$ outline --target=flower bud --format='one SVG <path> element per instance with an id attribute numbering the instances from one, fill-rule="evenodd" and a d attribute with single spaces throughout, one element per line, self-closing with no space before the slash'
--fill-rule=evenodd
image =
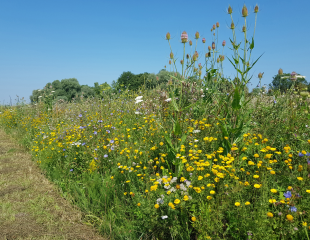
<path id="1" fill-rule="evenodd" d="M 214 51 L 215 47 L 215 42 L 212 42 L 212 48 Z"/>
<path id="2" fill-rule="evenodd" d="M 186 58 L 189 59 L 189 54 L 186 54 Z"/>
<path id="3" fill-rule="evenodd" d="M 244 5 L 242 9 L 242 17 L 247 17 L 248 15 L 248 11 L 246 6 Z"/>
<path id="4" fill-rule="evenodd" d="M 169 60 L 169 65 L 171 65 L 171 60 Z"/>
<path id="5" fill-rule="evenodd" d="M 259 8 L 257 4 L 254 9 L 254 13 L 257 13 L 259 10 Z"/>
<path id="6" fill-rule="evenodd" d="M 170 34 L 169 31 L 166 35 L 166 40 L 170 40 Z"/>
<path id="7" fill-rule="evenodd" d="M 229 6 L 227 12 L 228 14 L 232 14 L 232 10 L 231 6 Z"/>
<path id="8" fill-rule="evenodd" d="M 211 29 L 211 33 L 213 30 L 213 26 Z"/>
<path id="9" fill-rule="evenodd" d="M 195 39 L 199 39 L 200 37 L 200 35 L 198 31 L 195 33 Z"/>
<path id="10" fill-rule="evenodd" d="M 183 66 L 183 60 L 180 60 L 180 62 Z"/>
<path id="11" fill-rule="evenodd" d="M 197 60 L 197 57 L 195 53 L 192 58 L 194 62 Z"/>
<path id="12" fill-rule="evenodd" d="M 220 58 L 217 58 L 217 63 L 221 62 L 220 61 Z"/>
<path id="13" fill-rule="evenodd" d="M 189 44 L 191 47 L 192 45 L 192 41 L 190 39 Z"/>
<path id="14" fill-rule="evenodd" d="M 216 25 L 214 23 L 213 28 L 214 31 L 216 29 Z"/>
<path id="15" fill-rule="evenodd" d="M 198 59 L 199 55 L 197 51 L 196 50 L 194 54 L 195 55 L 196 55 Z"/>
<path id="16" fill-rule="evenodd" d="M 181 34 L 181 41 L 182 43 L 186 43 L 188 39 L 188 33 L 187 35 L 186 31 L 182 31 L 184 32 Z"/>
<path id="17" fill-rule="evenodd" d="M 211 46 L 208 46 L 208 50 L 211 51 Z"/>
<path id="18" fill-rule="evenodd" d="M 283 74 L 283 70 L 281 68 L 278 70 L 278 74 L 281 75 Z"/>
<path id="19" fill-rule="evenodd" d="M 219 26 L 219 22 L 218 23 L 217 21 L 216 26 L 218 29 L 220 25 Z"/>
<path id="20" fill-rule="evenodd" d="M 205 37 L 204 39 L 203 37 L 202 42 L 205 43 L 206 41 Z"/>
<path id="21" fill-rule="evenodd" d="M 222 46 L 225 46 L 226 45 L 226 41 L 225 40 L 222 42 Z"/>
<path id="22" fill-rule="evenodd" d="M 243 26 L 242 28 L 242 32 L 246 32 L 246 26 Z"/>
<path id="23" fill-rule="evenodd" d="M 294 71 L 291 73 L 291 79 L 290 77 L 291 81 L 296 81 L 297 79 L 296 75 L 298 74 Z"/>
<path id="24" fill-rule="evenodd" d="M 170 55 L 170 59 L 173 59 L 174 57 L 174 55 L 171 51 Z"/>
<path id="25" fill-rule="evenodd" d="M 233 22 L 231 24 L 231 29 L 235 29 L 235 26 Z"/>
<path id="26" fill-rule="evenodd" d="M 222 61 L 224 61 L 225 58 L 223 54 L 220 59 Z"/>
<path id="27" fill-rule="evenodd" d="M 263 76 L 263 73 L 260 72 L 258 75 L 258 77 L 260 80 Z"/>

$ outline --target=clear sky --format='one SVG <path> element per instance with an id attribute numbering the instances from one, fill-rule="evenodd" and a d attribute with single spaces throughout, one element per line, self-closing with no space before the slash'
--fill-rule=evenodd
<path id="1" fill-rule="evenodd" d="M 310 0 L 265 0 L 257 1 L 247 0 L 243 1 L 231 0 L 212 1 L 208 0 L 177 1 L 171 0 L 118 0 L 43 0 L 1 0 L 0 5 L 0 103 L 9 103 L 11 96 L 13 103 L 17 95 L 29 101 L 29 97 L 34 89 L 42 89 L 46 83 L 67 78 L 77 78 L 80 84 L 86 84 L 93 87 L 94 82 L 106 82 L 110 84 L 115 80 L 125 71 L 130 71 L 135 74 L 146 72 L 157 74 L 166 65 L 170 71 L 168 62 L 170 51 L 169 44 L 165 39 L 166 33 L 170 32 L 172 38 L 171 43 L 175 56 L 181 59 L 183 55 L 183 46 L 180 42 L 181 31 L 187 31 L 190 39 L 195 40 L 194 35 L 197 30 L 202 37 L 206 38 L 206 45 L 211 45 L 213 37 L 210 30 L 213 24 L 219 22 L 218 49 L 222 50 L 221 44 L 224 39 L 227 43 L 224 52 L 224 76 L 233 78 L 236 73 L 227 57 L 231 58 L 233 53 L 229 39 L 233 37 L 230 28 L 231 20 L 226 11 L 230 3 L 233 9 L 233 18 L 236 26 L 238 42 L 243 41 L 244 37 L 241 29 L 244 24 L 244 20 L 241 16 L 241 11 L 243 4 L 247 5 L 250 14 L 247 19 L 248 29 L 248 36 L 252 37 L 255 23 L 254 7 L 258 3 L 259 9 L 254 39 L 255 43 L 250 62 L 263 55 L 250 72 L 253 77 L 251 81 L 250 90 L 259 83 L 257 76 L 259 72 L 264 72 L 262 84 L 269 84 L 281 67 L 286 74 L 295 71 L 305 77 L 309 83 L 310 71 Z M 200 37 L 197 48 L 201 57 L 205 51 Z M 186 43 L 186 53 L 190 52 L 190 46 Z M 203 57 L 199 62 L 203 62 Z"/>

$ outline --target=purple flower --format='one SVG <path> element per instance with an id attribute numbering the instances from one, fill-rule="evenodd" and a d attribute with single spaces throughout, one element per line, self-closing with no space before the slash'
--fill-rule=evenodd
<path id="1" fill-rule="evenodd" d="M 288 191 L 283 194 L 285 198 L 291 198 L 292 196 L 291 191 Z"/>
<path id="2" fill-rule="evenodd" d="M 114 143 L 114 140 L 111 140 L 110 143 Z"/>
<path id="3" fill-rule="evenodd" d="M 115 127 L 110 127 L 113 129 L 115 129 Z"/>
<path id="4" fill-rule="evenodd" d="M 94 159 L 96 160 L 99 159 L 95 157 Z"/>
<path id="5" fill-rule="evenodd" d="M 103 121 L 102 120 L 98 120 L 98 122 L 102 123 Z"/>
<path id="6" fill-rule="evenodd" d="M 94 134 L 97 135 L 97 133 L 98 132 L 94 131 Z"/>
<path id="7" fill-rule="evenodd" d="M 80 125 L 79 129 L 83 129 L 85 127 L 81 126 Z"/>
<path id="8" fill-rule="evenodd" d="M 106 154 L 105 153 L 104 158 L 107 158 L 109 156 Z"/>
<path id="9" fill-rule="evenodd" d="M 82 146 L 86 145 L 84 144 L 86 143 L 82 143 Z"/>
<path id="10" fill-rule="evenodd" d="M 274 101 L 275 105 L 277 103 L 275 99 Z"/>
<path id="11" fill-rule="evenodd" d="M 111 147 L 111 150 L 114 150 L 114 147 Z"/>
<path id="12" fill-rule="evenodd" d="M 66 149 L 63 149 L 63 151 L 66 151 Z"/>
<path id="13" fill-rule="evenodd" d="M 296 212 L 297 210 L 297 208 L 293 206 L 294 207 L 290 207 L 289 210 L 292 212 Z"/>
<path id="14" fill-rule="evenodd" d="M 110 133 L 110 131 L 108 130 L 105 131 L 108 133 Z"/>
<path id="15" fill-rule="evenodd" d="M 310 161 L 309 158 L 307 162 L 308 164 L 309 165 L 310 165 Z"/>
<path id="16" fill-rule="evenodd" d="M 82 117 L 82 114 L 79 114 L 79 117 Z"/>
<path id="17" fill-rule="evenodd" d="M 71 173 L 73 170 L 74 169 L 70 169 Z"/>
<path id="18" fill-rule="evenodd" d="M 310 153 L 307 153 L 306 156 L 310 156 Z"/>
<path id="19" fill-rule="evenodd" d="M 301 153 L 298 154 L 299 157 L 303 157 L 305 155 Z"/>
<path id="20" fill-rule="evenodd" d="M 112 116 L 113 114 L 114 113 L 109 114 Z"/>

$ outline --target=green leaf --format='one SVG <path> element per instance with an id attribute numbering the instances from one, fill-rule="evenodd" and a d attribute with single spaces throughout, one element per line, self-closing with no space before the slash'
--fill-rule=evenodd
<path id="1" fill-rule="evenodd" d="M 238 89 L 239 90 L 237 86 L 235 89 L 234 98 L 232 103 L 232 107 L 234 110 L 242 108 L 241 107 L 240 103 L 239 105 L 240 101 L 240 97 L 239 93 Z"/>
<path id="2" fill-rule="evenodd" d="M 252 44 L 251 42 L 250 46 L 251 51 L 254 47 L 254 38 L 252 36 Z"/>
<path id="3" fill-rule="evenodd" d="M 174 124 L 174 134 L 177 136 L 181 134 L 182 133 L 180 125 L 178 121 L 175 123 Z"/>

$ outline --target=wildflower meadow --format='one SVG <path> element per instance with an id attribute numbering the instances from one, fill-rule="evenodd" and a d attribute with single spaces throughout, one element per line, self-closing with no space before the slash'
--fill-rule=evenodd
<path id="1" fill-rule="evenodd" d="M 254 97 L 244 91 L 250 80 L 248 74 L 259 58 L 250 64 L 255 32 L 249 37 L 247 25 L 248 10 L 245 4 L 242 8 L 244 43 L 237 44 L 231 6 L 227 11 L 231 18 L 231 30 L 234 38 L 229 41 L 233 55 L 224 55 L 228 41 L 218 42 L 218 23 L 212 26 L 211 32 L 213 40 L 207 47 L 205 38 L 201 39 L 198 31 L 193 38 L 204 43 L 204 54 L 199 53 L 185 31 L 181 35 L 181 43 L 184 48 L 183 58 L 178 63 L 174 56 L 170 32 L 165 35 L 171 49 L 169 66 L 174 72 L 164 89 L 158 86 L 152 89 L 141 88 L 137 91 L 125 90 L 117 93 L 103 92 L 102 96 L 88 99 L 76 98 L 72 102 L 59 101 L 53 102 L 52 89 L 42 90 L 42 96 L 37 103 L 0 107 L 0 126 L 9 133 L 14 133 L 29 151 L 46 176 L 61 188 L 64 196 L 70 195 L 85 214 L 85 218 L 104 236 L 114 239 L 289 239 L 309 239 L 310 225 L 310 125 L 309 92 L 295 87 L 296 73 L 291 74 L 292 87 L 285 94 L 272 90 L 269 95 L 262 93 Z M 224 81 L 222 64 L 225 59 L 236 68 L 236 78 L 229 82 Z M 255 23 L 260 8 L 254 7 Z"/>

